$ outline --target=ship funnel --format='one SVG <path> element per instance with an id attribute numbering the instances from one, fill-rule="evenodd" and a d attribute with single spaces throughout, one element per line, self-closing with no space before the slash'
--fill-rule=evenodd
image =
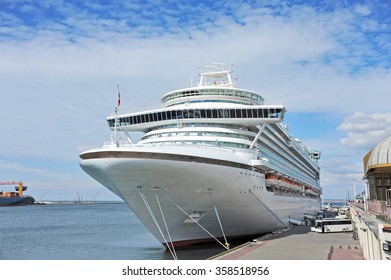
<path id="1" fill-rule="evenodd" d="M 18 191 L 20 197 L 21 196 L 22 196 L 24 191 L 26 191 L 28 187 L 27 186 L 23 186 L 23 183 L 21 182 L 19 182 L 18 186 L 15 186 L 15 190 Z"/>

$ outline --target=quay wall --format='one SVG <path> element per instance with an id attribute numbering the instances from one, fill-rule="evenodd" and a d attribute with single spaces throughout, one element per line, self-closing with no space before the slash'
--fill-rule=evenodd
<path id="1" fill-rule="evenodd" d="M 378 218 L 370 212 L 365 212 L 365 210 L 360 207 L 353 205 L 350 207 L 352 221 L 354 222 L 356 233 L 363 251 L 364 258 L 367 260 L 391 260 L 391 225 L 390 225 Z M 387 251 L 387 247 L 389 248 Z"/>

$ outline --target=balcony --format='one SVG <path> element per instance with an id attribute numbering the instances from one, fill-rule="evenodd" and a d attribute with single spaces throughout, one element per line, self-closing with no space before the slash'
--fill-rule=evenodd
<path id="1" fill-rule="evenodd" d="M 368 211 L 378 216 L 383 216 L 389 221 L 391 221 L 391 205 L 388 204 L 387 201 L 371 200 L 366 200 Z"/>

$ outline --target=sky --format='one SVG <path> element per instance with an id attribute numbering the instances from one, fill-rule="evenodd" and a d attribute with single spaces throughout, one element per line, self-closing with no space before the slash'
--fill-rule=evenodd
<path id="1" fill-rule="evenodd" d="M 22 180 L 36 200 L 71 200 L 79 195 L 85 200 L 115 200 L 119 199 L 83 172 L 79 166 L 79 154 L 87 149 L 101 146 L 111 137 L 105 118 L 112 113 L 117 103 L 117 85 L 121 85 L 121 113 L 160 107 L 160 97 L 168 91 L 190 86 L 191 81 L 197 81 L 200 66 L 217 62 L 232 64 L 238 87 L 255 91 L 261 94 L 269 104 L 283 104 L 288 109 L 284 120 L 291 134 L 302 141 L 307 147 L 320 149 L 321 184 L 324 199 L 335 198 L 343 199 L 364 190 L 362 158 L 372 147 L 391 132 L 390 90 L 391 84 L 391 1 L 358 1 L 256 1 L 252 0 L 232 1 L 168 1 L 150 0 L 130 1 L 0 0 L 0 124 L 2 133 L 0 139 L 0 181 Z"/>

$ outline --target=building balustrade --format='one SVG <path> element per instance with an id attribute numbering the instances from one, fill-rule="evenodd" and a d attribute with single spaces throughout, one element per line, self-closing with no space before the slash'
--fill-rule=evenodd
<path id="1" fill-rule="evenodd" d="M 367 206 L 368 211 L 371 212 L 376 215 L 381 215 L 385 216 L 388 220 L 391 220 L 391 206 L 386 204 L 388 203 L 386 201 L 372 200 L 366 200 Z"/>

